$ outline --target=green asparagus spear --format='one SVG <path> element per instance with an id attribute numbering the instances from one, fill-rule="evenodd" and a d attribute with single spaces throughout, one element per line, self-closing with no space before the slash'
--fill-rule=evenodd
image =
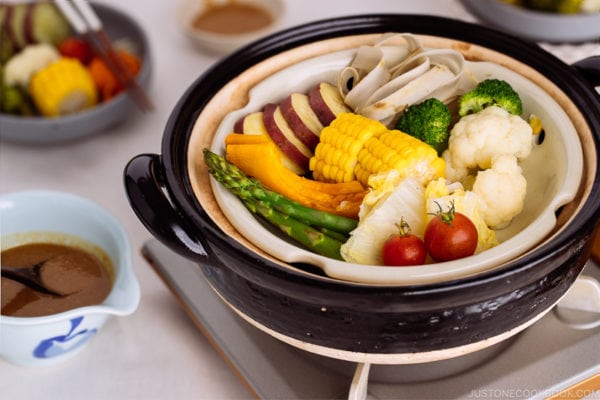
<path id="1" fill-rule="evenodd" d="M 346 242 L 349 238 L 349 235 L 331 230 L 326 228 L 320 227 L 315 227 L 316 230 L 330 237 L 342 242 L 342 243 Z"/>
<path id="2" fill-rule="evenodd" d="M 309 249 L 321 255 L 336 259 L 341 260 L 340 248 L 343 242 L 327 235 L 289 216 L 279 212 L 274 209 L 266 202 L 251 197 L 242 200 L 246 206 L 250 211 L 263 217 L 272 224 L 279 228 L 283 232 Z"/>
<path id="3" fill-rule="evenodd" d="M 234 165 L 226 161 L 223 157 L 216 154 L 204 148 L 204 158 L 211 174 L 222 184 L 239 197 L 248 209 L 253 213 L 259 215 L 278 228 L 287 235 L 318 254 L 341 260 L 340 248 L 343 243 L 340 239 L 340 229 L 349 229 L 346 220 L 353 221 L 355 226 L 355 221 L 347 218 L 308 208 L 274 192 L 267 190 L 257 181 L 248 177 Z M 336 229 L 335 234 L 331 236 L 307 224 L 306 219 L 320 224 L 319 229 L 326 231 L 331 228 L 322 226 L 325 219 L 325 225 L 333 225 Z"/>
<path id="4" fill-rule="evenodd" d="M 259 182 L 254 179 L 247 176 L 234 165 L 230 163 L 223 157 L 212 152 L 208 149 L 204 149 L 204 155 L 205 161 L 212 175 L 222 184 L 230 190 L 237 196 L 242 199 L 251 198 L 255 198 L 270 204 L 272 208 L 283 214 L 290 216 L 308 225 L 325 228 L 332 231 L 347 234 L 357 226 L 357 221 L 353 219 L 314 209 L 300 204 L 280 194 L 267 189 Z"/>

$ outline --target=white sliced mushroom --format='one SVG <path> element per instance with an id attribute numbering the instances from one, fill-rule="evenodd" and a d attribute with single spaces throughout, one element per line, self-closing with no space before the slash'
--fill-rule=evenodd
<path id="1" fill-rule="evenodd" d="M 379 72 L 375 69 L 382 68 L 392 71 L 387 65 L 397 66 L 401 65 L 403 61 L 423 50 L 417 38 L 410 34 L 385 34 L 375 45 L 369 46 L 365 45 L 359 47 L 351 64 L 340 72 L 338 79 L 338 86 L 343 97 L 353 88 L 369 74 L 376 76 L 368 79 L 374 84 L 379 81 L 378 78 Z M 383 47 L 384 44 L 393 40 L 398 40 L 398 38 L 404 40 L 405 46 L 396 45 Z M 354 96 L 361 97 L 359 94 Z"/>
<path id="2" fill-rule="evenodd" d="M 359 109 L 359 113 L 369 118 L 380 121 L 385 124 L 389 124 L 396 114 L 400 113 L 409 105 L 419 103 L 430 97 L 440 87 L 447 85 L 454 77 L 451 71 L 444 65 L 436 65 L 407 84 L 399 88 L 386 98 L 366 105 L 366 107 Z"/>
<path id="3" fill-rule="evenodd" d="M 432 97 L 436 97 L 442 101 L 449 101 L 455 94 L 464 70 L 464 58 L 458 51 L 447 49 L 423 49 L 415 36 L 408 34 L 388 34 L 372 46 L 361 46 L 351 64 L 340 72 L 338 79 L 338 88 L 344 97 L 346 104 L 356 112 L 389 125 L 393 124 L 399 114 L 409 105 L 418 103 Z M 401 37 L 406 44 L 388 45 L 388 43 Z"/>
<path id="4" fill-rule="evenodd" d="M 349 107 L 358 112 L 367 104 L 373 93 L 373 88 L 379 88 L 385 85 L 390 80 L 390 74 L 383 60 L 382 60 L 365 76 L 359 80 L 354 81 L 358 82 L 350 91 L 345 94 L 344 101 Z"/>

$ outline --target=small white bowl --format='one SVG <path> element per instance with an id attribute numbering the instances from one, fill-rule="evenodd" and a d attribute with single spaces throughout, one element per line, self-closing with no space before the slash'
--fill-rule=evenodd
<path id="1" fill-rule="evenodd" d="M 263 28 L 243 33 L 217 33 L 205 30 L 199 30 L 193 26 L 193 22 L 196 17 L 206 9 L 208 3 L 212 3 L 218 5 L 230 3 L 230 0 L 212 0 L 211 2 L 199 0 L 182 0 L 177 11 L 177 19 L 185 34 L 192 42 L 200 48 L 216 54 L 226 54 L 234 51 L 244 45 L 276 31 L 281 25 L 282 16 L 285 10 L 284 1 L 280 0 L 239 0 L 234 4 L 247 4 L 254 5 L 262 9 L 271 14 L 272 20 L 271 24 Z"/>
<path id="2" fill-rule="evenodd" d="M 28 191 L 11 193 L 0 196 L 0 219 L 2 223 L 1 242 L 2 250 L 18 245 L 37 241 L 49 232 L 72 236 L 88 241 L 101 248 L 111 259 L 114 269 L 114 279 L 111 291 L 102 304 L 82 307 L 51 315 L 35 317 L 22 317 L 0 316 L 0 356 L 13 364 L 27 366 L 45 366 L 69 359 L 79 353 L 99 331 L 110 315 L 128 315 L 136 311 L 140 298 L 140 287 L 132 269 L 131 250 L 128 238 L 124 229 L 117 219 L 98 205 L 86 199 L 65 193 L 52 191 Z"/>

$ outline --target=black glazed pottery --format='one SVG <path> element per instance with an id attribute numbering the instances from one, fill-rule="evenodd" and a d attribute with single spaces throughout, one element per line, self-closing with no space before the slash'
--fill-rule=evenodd
<path id="1" fill-rule="evenodd" d="M 320 21 L 285 30 L 248 45 L 219 62 L 195 81 L 178 102 L 166 125 L 160 154 L 141 154 L 130 161 L 125 170 L 125 186 L 132 208 L 152 234 L 173 250 L 195 261 L 214 290 L 247 320 L 276 337 L 307 350 L 338 358 L 379 363 L 409 363 L 439 360 L 481 349 L 508 338 L 540 318 L 560 299 L 580 273 L 589 257 L 593 232 L 600 217 L 600 178 L 596 163 L 600 139 L 600 98 L 592 86 L 600 84 L 600 58 L 590 58 L 574 66 L 567 65 L 535 44 L 477 25 L 439 17 L 411 15 L 362 15 Z M 214 96 L 230 81 L 249 68 L 279 53 L 324 40 L 347 36 L 383 33 L 393 31 L 436 36 L 487 48 L 527 65 L 560 88 L 581 113 L 590 135 L 585 147 L 587 161 L 582 192 L 566 217 L 568 221 L 553 238 L 522 257 L 494 270 L 474 276 L 439 283 L 407 286 L 370 285 L 344 282 L 284 265 L 242 244 L 223 231 L 210 217 L 192 189 L 188 172 L 188 144 L 194 123 Z"/>

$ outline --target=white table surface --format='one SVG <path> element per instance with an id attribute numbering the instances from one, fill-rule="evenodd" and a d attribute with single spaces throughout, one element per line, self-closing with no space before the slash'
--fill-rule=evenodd
<path id="1" fill-rule="evenodd" d="M 218 56 L 202 53 L 189 43 L 179 30 L 175 17 L 174 2 L 154 0 L 98 0 L 128 12 L 136 18 L 149 34 L 154 58 L 154 74 L 150 94 L 157 109 L 151 114 L 138 113 L 125 123 L 109 131 L 82 141 L 59 146 L 32 147 L 0 142 L 0 193 L 38 189 L 60 190 L 89 198 L 112 212 L 126 227 L 133 249 L 134 268 L 142 289 L 142 298 L 138 309 L 132 316 L 111 318 L 102 330 L 80 354 L 73 359 L 53 367 L 31 368 L 15 366 L 0 359 L 0 399 L 242 399 L 251 398 L 250 394 L 183 311 L 175 298 L 140 254 L 139 250 L 150 235 L 134 214 L 128 203 L 123 186 L 123 170 L 127 162 L 137 154 L 148 152 L 159 153 L 164 126 L 176 102 L 191 83 L 217 60 Z M 475 22 L 458 0 L 288 0 L 284 24 L 290 26 L 316 19 L 343 15 L 386 12 L 436 14 Z M 579 53 L 567 52 L 564 58 L 568 63 L 592 54 L 600 54 L 600 43 L 578 48 Z"/>

